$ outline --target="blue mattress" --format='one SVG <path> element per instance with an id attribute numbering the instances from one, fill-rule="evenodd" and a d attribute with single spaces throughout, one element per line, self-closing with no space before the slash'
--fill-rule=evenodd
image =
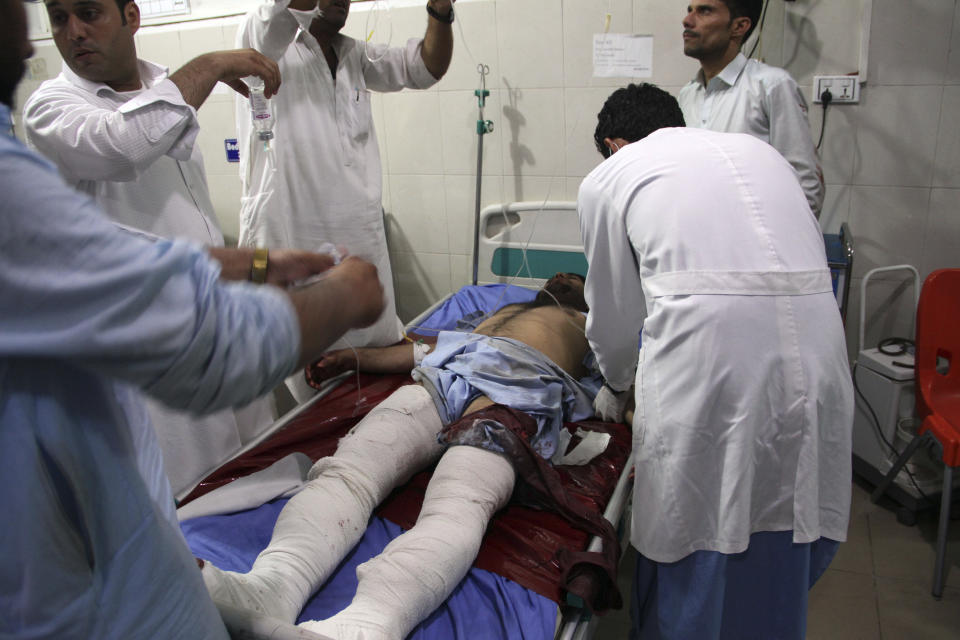
<path id="1" fill-rule="evenodd" d="M 554 636 L 558 608 L 556 603 L 508 579 L 474 567 L 445 603 L 415 629 L 408 638 L 415 640 L 486 639 L 544 640 Z M 258 554 L 269 542 L 275 522 L 286 500 L 277 500 L 253 509 L 231 514 L 199 517 L 181 522 L 181 529 L 194 555 L 209 560 L 223 570 L 248 571 Z M 309 600 L 298 621 L 327 618 L 348 606 L 357 588 L 356 567 L 381 552 L 390 541 L 402 533 L 400 526 L 374 516 L 361 540 L 317 593 Z M 518 287 L 503 285 L 466 286 L 442 303 L 420 326 L 435 329 L 452 328 L 461 317 L 475 311 L 531 300 L 536 292 Z"/>

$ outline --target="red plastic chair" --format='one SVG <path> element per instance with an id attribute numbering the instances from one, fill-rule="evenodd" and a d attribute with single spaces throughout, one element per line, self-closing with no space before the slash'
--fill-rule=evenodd
<path id="1" fill-rule="evenodd" d="M 917 418 L 923 421 L 917 433 L 873 494 L 875 502 L 911 456 L 921 444 L 930 443 L 944 463 L 944 470 L 932 593 L 936 599 L 941 598 L 943 590 L 947 529 L 949 525 L 953 470 L 960 465 L 960 269 L 941 269 L 933 272 L 926 278 L 921 291 L 917 312 L 915 369 Z"/>

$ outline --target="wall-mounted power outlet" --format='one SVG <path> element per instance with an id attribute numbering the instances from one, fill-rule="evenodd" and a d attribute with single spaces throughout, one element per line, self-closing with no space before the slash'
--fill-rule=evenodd
<path id="1" fill-rule="evenodd" d="M 832 99 L 831 104 L 842 104 L 859 103 L 860 89 L 858 76 L 814 76 L 813 87 L 813 103 L 822 103 L 822 95 L 824 91 L 829 90 L 832 95 Z"/>

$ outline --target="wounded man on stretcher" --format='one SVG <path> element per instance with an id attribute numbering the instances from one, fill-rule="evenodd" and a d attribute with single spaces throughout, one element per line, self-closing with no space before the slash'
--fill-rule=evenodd
<path id="1" fill-rule="evenodd" d="M 308 484 L 282 509 L 269 544 L 246 574 L 221 571 L 207 561 L 201 570 L 210 595 L 217 602 L 294 623 L 302 607 L 361 538 L 374 509 L 398 486 L 439 459 L 415 526 L 392 541 L 380 554 L 357 568 L 358 588 L 351 605 L 330 619 L 304 622 L 300 626 L 335 639 L 402 639 L 446 599 L 464 577 L 477 554 L 489 519 L 510 500 L 517 477 L 526 492 L 589 532 L 604 537 L 603 552 L 591 555 L 584 570 L 584 554 L 577 554 L 578 567 L 565 567 L 571 575 L 592 571 L 600 580 L 572 580 L 567 587 L 599 612 L 622 604 L 612 575 L 620 552 L 612 525 L 565 495 L 550 462 L 564 463 L 560 432 L 563 422 L 583 420 L 593 416 L 592 401 L 601 383 L 584 332 L 583 276 L 559 273 L 549 280 L 533 302 L 508 305 L 482 321 L 473 332 L 443 331 L 424 358 L 422 345 L 408 344 L 332 352 L 307 369 L 314 382 L 356 367 L 367 373 L 410 372 L 418 384 L 403 386 L 375 408 L 340 441 L 335 455 L 319 459 L 310 471 Z M 414 364 L 417 350 L 423 362 Z"/>

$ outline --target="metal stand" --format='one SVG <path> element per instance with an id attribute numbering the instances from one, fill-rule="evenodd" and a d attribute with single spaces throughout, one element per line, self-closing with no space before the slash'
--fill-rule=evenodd
<path id="1" fill-rule="evenodd" d="M 950 517 L 952 490 L 953 467 L 945 463 L 944 467 L 935 561 L 932 594 L 938 600 L 942 599 L 945 577 L 945 562 L 947 533 Z M 875 503 L 881 498 L 886 490 L 900 471 L 921 444 L 927 444 L 939 451 L 939 455 L 942 459 L 943 450 L 941 445 L 931 431 L 927 431 L 920 435 L 914 437 L 906 448 L 897 459 L 895 463 L 871 495 L 871 501 Z"/>
<path id="2" fill-rule="evenodd" d="M 914 437 L 897 459 L 895 463 L 881 481 L 876 487 L 871 495 L 871 502 L 877 503 L 913 454 L 921 444 L 928 443 L 936 444 L 935 440 L 930 432 L 925 432 L 923 435 Z"/>
<path id="3" fill-rule="evenodd" d="M 480 63 L 477 68 L 480 78 L 480 89 L 475 91 L 478 101 L 478 118 L 476 128 L 478 138 L 475 207 L 475 217 L 473 251 L 472 284 L 477 286 L 478 280 L 478 264 L 479 230 L 481 203 L 483 136 L 493 131 L 493 122 L 489 120 L 484 120 L 483 111 L 485 104 L 485 99 L 490 93 L 485 87 L 485 77 L 489 72 L 489 66 Z"/>
<path id="4" fill-rule="evenodd" d="M 938 528 L 938 533 L 936 551 L 934 579 L 932 594 L 938 600 L 942 598 L 945 576 L 944 566 L 945 562 L 947 530 L 950 518 L 952 483 L 952 474 L 953 468 L 945 464 Z"/>

